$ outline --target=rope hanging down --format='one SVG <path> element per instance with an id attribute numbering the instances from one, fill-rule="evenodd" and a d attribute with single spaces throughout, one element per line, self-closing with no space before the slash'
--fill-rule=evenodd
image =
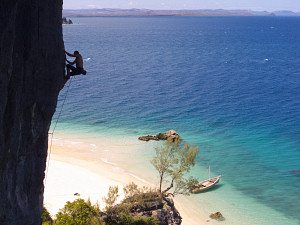
<path id="1" fill-rule="evenodd" d="M 55 130 L 60 117 L 66 100 L 72 80 L 73 77 L 71 77 L 69 83 L 67 87 L 67 89 L 62 105 L 57 118 L 55 122 L 54 126 L 51 133 L 50 131 L 48 134 L 49 136 L 50 134 L 50 146 L 48 147 L 49 151 L 48 152 L 47 163 L 46 170 L 45 174 L 44 185 L 46 185 L 46 183 L 48 171 L 49 166 L 50 162 L 50 158 L 52 147 L 52 143 L 54 132 Z"/>

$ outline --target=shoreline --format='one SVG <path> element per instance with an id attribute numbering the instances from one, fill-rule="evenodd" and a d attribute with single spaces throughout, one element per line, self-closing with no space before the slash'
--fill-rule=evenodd
<path id="1" fill-rule="evenodd" d="M 151 154 L 147 151 L 142 151 L 143 159 L 136 155 L 134 155 L 142 149 L 155 146 L 148 143 L 139 142 L 135 138 L 121 139 L 123 140 L 116 139 L 114 135 L 106 135 L 102 138 L 85 134 L 79 136 L 63 132 L 59 132 L 53 140 L 52 149 L 45 185 L 44 202 L 50 213 L 53 216 L 65 205 L 66 201 L 73 201 L 78 198 L 83 198 L 86 200 L 90 197 L 92 204 L 99 202 L 101 208 L 103 208 L 102 197 L 106 196 L 110 185 L 118 185 L 120 197 L 123 195 L 122 190 L 124 185 L 132 181 L 139 186 L 156 186 L 153 183 L 155 176 L 151 175 L 153 168 L 149 168 L 145 163 Z M 221 225 L 232 224 L 278 224 L 282 224 L 282 221 L 288 222 L 279 213 L 266 206 L 263 206 L 252 199 L 244 200 L 246 196 L 236 191 L 225 181 L 221 182 L 222 188 L 218 188 L 211 192 L 187 196 L 176 196 L 174 199 L 175 205 L 181 216 L 183 225 L 189 225 L 218 224 L 221 222 L 209 218 L 210 214 L 219 211 L 224 215 L 225 219 Z M 261 207 L 261 211 L 253 210 L 256 206 Z M 278 220 L 274 223 L 270 221 L 271 217 Z M 82 196 L 74 196 L 74 193 L 78 193 Z"/>
<path id="2" fill-rule="evenodd" d="M 122 168 L 118 167 L 113 163 L 103 160 L 103 158 L 92 157 L 90 150 L 86 149 L 75 149 L 70 146 L 61 146 L 54 143 L 51 150 L 50 161 L 47 160 L 47 168 L 45 172 L 46 174 L 44 182 L 45 186 L 44 195 L 44 204 L 50 213 L 52 217 L 63 207 L 67 201 L 73 201 L 79 198 L 82 198 L 86 200 L 89 198 L 93 204 L 100 203 L 101 210 L 104 206 L 102 198 L 106 196 L 110 185 L 118 185 L 120 197 L 118 199 L 118 203 L 124 198 L 123 187 L 127 184 L 132 181 L 141 187 L 150 185 L 153 187 L 157 186 L 147 180 L 136 175 Z M 176 198 L 174 199 L 175 205 L 181 216 L 183 225 L 198 225 L 203 224 L 207 219 L 204 214 L 202 219 L 199 214 L 195 219 L 186 209 L 184 205 Z M 76 141 L 72 144 L 83 144 Z M 75 193 L 79 193 L 81 196 L 74 196 Z M 56 137 L 54 141 L 60 141 Z M 104 152 L 109 150 L 103 149 Z"/>
<path id="3" fill-rule="evenodd" d="M 73 201 L 79 198 L 88 199 L 92 202 L 92 204 L 100 203 L 100 208 L 103 209 L 105 205 L 104 204 L 102 198 L 106 196 L 110 185 L 118 185 L 120 197 L 118 199 L 118 203 L 124 198 L 123 187 L 130 182 L 134 182 L 139 186 L 150 186 L 155 187 L 155 185 L 142 178 L 121 169 L 116 169 L 113 163 L 105 162 L 98 159 L 92 158 L 86 155 L 83 158 L 81 150 L 71 150 L 70 147 L 63 147 L 55 145 L 52 145 L 52 150 L 50 160 L 47 164 L 46 174 L 44 182 L 45 186 L 44 195 L 44 204 L 50 213 L 52 217 L 63 207 L 67 201 Z M 182 224 L 198 225 L 203 224 L 198 219 L 192 218 L 185 211 L 179 202 L 174 199 L 175 205 L 183 219 Z M 74 193 L 79 193 L 81 196 L 75 196 Z"/>

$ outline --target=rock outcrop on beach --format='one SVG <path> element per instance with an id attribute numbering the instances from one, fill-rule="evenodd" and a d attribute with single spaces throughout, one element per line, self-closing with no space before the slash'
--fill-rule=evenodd
<path id="1" fill-rule="evenodd" d="M 144 196 L 136 195 L 130 198 L 126 199 L 126 201 L 122 203 L 115 206 L 114 207 L 113 211 L 119 211 L 124 208 L 129 209 L 131 215 L 137 218 L 145 218 L 150 217 L 154 218 L 159 221 L 160 225 L 181 225 L 182 219 L 177 209 L 175 208 L 173 200 L 171 198 L 165 197 L 162 198 L 158 195 L 155 197 L 152 196 L 146 200 L 141 204 L 141 198 L 148 194 L 142 194 Z M 114 223 L 119 224 L 119 217 L 111 218 Z M 139 197 L 139 201 L 135 200 Z M 108 216 L 104 216 L 104 218 Z"/>
<path id="2" fill-rule="evenodd" d="M 180 225 L 182 221 L 182 219 L 177 209 L 175 208 L 173 200 L 170 198 L 163 198 L 162 202 L 159 204 L 153 206 L 157 207 L 150 213 L 152 214 L 151 216 L 158 219 L 162 225 Z"/>
<path id="3" fill-rule="evenodd" d="M 221 221 L 225 219 L 221 213 L 219 212 L 215 212 L 217 213 L 212 213 L 210 214 L 210 218 Z"/>
<path id="4" fill-rule="evenodd" d="M 62 24 L 73 24 L 72 20 L 70 18 L 68 21 L 66 17 L 62 17 Z"/>
<path id="5" fill-rule="evenodd" d="M 170 130 L 164 133 L 160 133 L 154 136 L 149 135 L 147 136 L 142 136 L 137 139 L 144 141 L 155 140 L 167 140 L 171 142 L 177 142 L 175 141 L 179 142 L 181 141 L 181 137 L 177 134 L 177 132 L 173 130 Z"/>
<path id="6" fill-rule="evenodd" d="M 56 107 L 58 94 L 63 86 L 64 66 L 64 49 L 61 20 L 62 16 L 62 0 L 46 0 L 18 1 L 2 0 L 0 8 L 0 106 L 0 225 L 40 224 L 43 205 L 43 195 L 44 187 L 43 183 L 47 152 L 49 126 Z"/>

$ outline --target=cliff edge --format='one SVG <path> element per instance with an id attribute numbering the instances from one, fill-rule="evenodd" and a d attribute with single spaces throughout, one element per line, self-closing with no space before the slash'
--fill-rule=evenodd
<path id="1" fill-rule="evenodd" d="M 55 111 L 58 94 L 63 85 L 64 63 L 64 49 L 61 20 L 62 16 L 62 0 L 33 0 L 29 1 L 21 0 L 2 0 L 0 7 L 0 114 L 0 224 L 21 225 L 40 224 L 43 200 L 43 183 L 48 141 L 48 132 L 52 117 Z"/>

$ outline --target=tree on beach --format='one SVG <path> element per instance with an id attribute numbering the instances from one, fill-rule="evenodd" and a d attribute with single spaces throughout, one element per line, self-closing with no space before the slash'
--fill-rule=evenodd
<path id="1" fill-rule="evenodd" d="M 195 159 L 199 152 L 199 147 L 192 144 L 186 144 L 183 146 L 178 143 L 171 143 L 167 142 L 166 146 L 155 148 L 156 154 L 151 161 L 152 165 L 155 167 L 159 174 L 159 190 L 160 194 L 165 194 L 170 191 L 173 191 L 169 193 L 174 196 L 179 194 L 183 194 L 188 195 L 191 187 L 197 183 L 197 180 L 192 177 L 188 178 L 185 178 L 185 175 L 190 171 L 191 167 L 195 165 Z M 168 185 L 163 191 L 163 184 L 169 181 Z"/>

